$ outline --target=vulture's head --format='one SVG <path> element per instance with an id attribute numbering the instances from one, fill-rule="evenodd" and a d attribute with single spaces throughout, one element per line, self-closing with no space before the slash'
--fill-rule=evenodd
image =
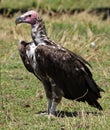
<path id="1" fill-rule="evenodd" d="M 39 17 L 37 12 L 32 10 L 30 11 L 29 11 L 18 17 L 15 21 L 16 24 L 23 23 L 27 23 L 33 25 L 35 24 L 38 19 L 39 21 Z"/>

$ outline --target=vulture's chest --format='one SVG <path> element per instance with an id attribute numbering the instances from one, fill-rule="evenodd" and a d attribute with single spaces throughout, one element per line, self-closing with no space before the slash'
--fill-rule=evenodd
<path id="1" fill-rule="evenodd" d="M 41 70 L 39 66 L 39 64 L 37 60 L 36 59 L 36 54 L 37 50 L 36 50 L 38 46 L 37 46 L 33 43 L 29 44 L 26 48 L 26 53 L 29 63 L 33 69 L 35 75 L 41 80 L 42 80 L 42 78 L 46 77 L 43 75 L 45 75 Z"/>
<path id="2" fill-rule="evenodd" d="M 32 66 L 34 68 L 35 67 L 34 64 L 36 63 L 35 54 L 35 49 L 38 47 L 33 43 L 31 43 L 31 44 L 27 46 L 26 50 L 26 54 L 28 58 L 29 62 Z"/>

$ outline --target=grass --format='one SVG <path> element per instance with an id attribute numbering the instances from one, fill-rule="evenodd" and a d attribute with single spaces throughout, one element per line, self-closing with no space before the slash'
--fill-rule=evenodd
<path id="1" fill-rule="evenodd" d="M 10 3 L 10 0 L 1 0 L 0 8 L 6 8 L 10 10 L 13 9 L 20 9 L 31 8 L 36 6 L 36 0 L 29 0 L 25 1 L 27 0 L 21 0 L 23 1 L 16 2 L 16 0 L 12 0 Z"/>
<path id="2" fill-rule="evenodd" d="M 65 11 L 69 10 L 78 9 L 85 9 L 98 8 L 102 7 L 102 8 L 106 7 L 110 7 L 110 2 L 107 0 L 99 0 L 97 3 L 97 0 L 88 0 L 90 1 L 86 0 L 66 0 L 68 1 L 61 0 L 57 0 L 53 2 L 51 1 L 53 0 L 45 0 L 45 2 L 42 0 L 40 1 L 39 2 L 39 7 L 43 8 L 44 10 L 48 9 L 46 10 L 53 10 L 60 11 L 65 10 Z"/>
<path id="3" fill-rule="evenodd" d="M 1 84 L 0 93 L 1 91 L 0 98 L 0 129 L 3 130 L 64 130 L 105 130 L 109 130 L 110 126 L 110 95 L 109 97 L 110 89 L 110 59 L 109 61 L 110 55 L 110 32 L 109 19 L 105 21 L 101 21 L 100 17 L 93 16 L 89 15 L 85 12 L 83 13 L 77 14 L 73 16 L 65 15 L 58 16 L 54 17 L 50 17 L 47 15 L 42 15 L 43 18 L 46 24 L 47 31 L 49 36 L 50 37 L 63 46 L 71 50 L 85 58 L 89 62 L 90 62 L 93 67 L 92 71 L 94 78 L 101 88 L 105 89 L 105 93 L 102 93 L 102 97 L 99 101 L 102 106 L 104 110 L 100 112 L 94 108 L 92 108 L 85 103 L 80 103 L 64 99 L 62 101 L 59 105 L 57 110 L 66 112 L 64 118 L 60 117 L 53 118 L 49 120 L 46 116 L 40 116 L 36 113 L 46 110 L 46 99 L 42 84 L 31 74 L 25 69 L 19 56 L 17 48 L 17 44 L 19 40 L 24 39 L 31 40 L 30 33 L 30 26 L 22 24 L 16 27 L 14 21 L 18 14 L 17 14 L 12 18 L 10 19 L 0 16 L 0 49 L 1 59 L 0 57 L 1 65 Z M 91 48 L 91 42 L 95 42 L 96 46 Z M 4 108 L 3 110 L 2 105 Z"/>
<path id="4" fill-rule="evenodd" d="M 103 8 L 110 7 L 110 1 L 108 0 L 98 0 L 98 3 L 97 0 L 88 0 L 90 1 L 86 0 L 66 0 L 66 2 L 63 0 L 55 0 L 54 2 L 51 0 L 36 0 L 38 1 L 34 0 L 23 0 L 16 3 L 16 0 L 12 0 L 10 3 L 10 0 L 1 0 L 0 6 L 0 10 L 2 8 L 8 9 L 9 11 L 13 9 L 17 9 L 19 10 L 24 9 L 28 9 L 26 8 L 30 9 L 34 7 L 34 8 L 36 7 L 38 9 L 42 9 L 46 11 L 48 10 L 52 11 L 50 10 L 59 11 L 64 11 L 76 9 L 84 9 Z"/>

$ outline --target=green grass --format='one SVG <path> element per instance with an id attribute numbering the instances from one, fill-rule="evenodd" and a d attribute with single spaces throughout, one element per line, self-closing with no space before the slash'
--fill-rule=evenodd
<path id="1" fill-rule="evenodd" d="M 37 115 L 38 112 L 46 110 L 46 102 L 47 102 L 43 88 L 42 84 L 33 75 L 28 72 L 23 65 L 18 53 L 17 46 L 19 40 L 24 39 L 31 40 L 30 33 L 30 26 L 22 24 L 16 27 L 14 22 L 16 16 L 11 19 L 5 18 L 0 15 L 0 51 L 1 59 L 0 57 L 1 67 L 1 78 L 0 99 L 0 129 L 3 130 L 74 130 L 105 130 L 109 130 L 110 126 L 110 59 L 110 31 L 109 20 L 101 21 L 100 17 L 91 16 L 84 12 L 85 13 L 78 14 L 73 16 L 65 15 L 53 17 L 50 18 L 48 15 L 42 15 L 43 18 L 46 24 L 48 35 L 50 37 L 63 46 L 71 50 L 85 58 L 89 62 L 90 62 L 93 67 L 92 71 L 94 78 L 101 88 L 105 89 L 105 93 L 102 93 L 102 97 L 99 101 L 102 106 L 104 110 L 100 112 L 94 108 L 92 108 L 86 103 L 80 103 L 73 101 L 67 100 L 63 98 L 62 102 L 58 106 L 57 110 L 61 111 L 65 111 L 66 116 L 65 114 L 64 118 L 60 117 L 53 118 L 49 120 L 48 117 Z M 90 44 L 91 42 L 95 42 L 96 46 L 91 48 Z M 70 112 L 74 112 L 72 118 Z M 4 109 L 1 107 L 4 106 Z"/>
<path id="2" fill-rule="evenodd" d="M 6 8 L 10 10 L 13 9 L 24 9 L 29 8 L 36 7 L 36 0 L 23 0 L 18 2 L 15 0 L 9 1 L 11 0 L 2 0 L 0 4 L 0 8 Z"/>
<path id="3" fill-rule="evenodd" d="M 101 8 L 110 7 L 110 1 L 108 0 L 88 0 L 90 1 L 86 0 L 65 0 L 67 1 L 61 0 L 55 0 L 53 3 L 53 0 L 36 0 L 38 1 L 34 0 L 24 0 L 17 2 L 15 1 L 17 0 L 11 0 L 11 3 L 10 0 L 2 0 L 0 4 L 0 8 L 7 8 L 8 10 L 15 9 L 19 9 L 17 10 L 23 9 L 37 7 L 37 8 L 42 9 L 46 11 L 49 10 L 60 11 L 65 10 L 65 11 L 69 10 L 78 9 L 86 9 Z"/>
<path id="4" fill-rule="evenodd" d="M 96 8 L 103 7 L 101 8 L 106 7 L 110 7 L 110 1 L 108 0 L 103 0 L 105 1 L 101 0 L 96 1 L 98 0 L 88 0 L 90 1 L 86 0 L 65 0 L 67 1 L 61 0 L 57 0 L 53 2 L 51 1 L 53 0 L 45 0 L 45 2 L 42 0 L 39 2 L 39 6 L 45 10 L 47 9 L 50 10 L 55 10 L 59 11 L 63 10 L 67 11 L 65 10 L 81 9 L 87 9 Z"/>

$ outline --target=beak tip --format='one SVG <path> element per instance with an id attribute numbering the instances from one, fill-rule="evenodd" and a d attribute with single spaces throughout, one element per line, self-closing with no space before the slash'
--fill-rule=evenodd
<path id="1" fill-rule="evenodd" d="M 16 25 L 23 22 L 23 18 L 22 17 L 18 17 L 17 19 L 16 17 L 15 23 Z"/>

